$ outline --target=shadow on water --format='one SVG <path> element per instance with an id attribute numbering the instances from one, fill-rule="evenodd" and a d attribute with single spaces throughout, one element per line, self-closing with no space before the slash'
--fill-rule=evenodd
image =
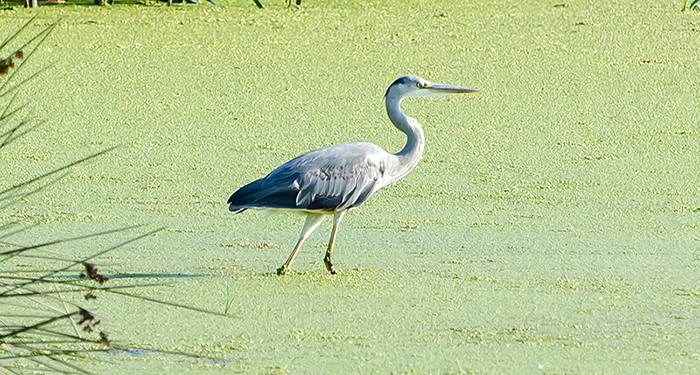
<path id="1" fill-rule="evenodd" d="M 171 273 L 119 273 L 117 274 L 108 274 L 102 275 L 107 279 L 190 279 L 201 278 L 214 277 L 217 275 L 209 274 L 193 274 Z M 77 275 L 66 275 L 55 277 L 57 279 L 77 280 L 86 278 L 84 274 L 79 274 Z"/>
<path id="2" fill-rule="evenodd" d="M 108 275 L 109 278 L 114 279 L 183 279 L 198 278 L 213 277 L 216 275 L 206 274 L 193 274 L 171 273 L 120 273 L 118 274 Z"/>
<path id="3" fill-rule="evenodd" d="M 133 349 L 129 350 L 117 349 L 112 350 L 108 350 L 103 352 L 111 355 L 122 355 L 134 357 L 144 357 L 150 355 L 164 355 L 162 354 L 181 356 L 183 355 L 183 353 L 166 351 L 154 349 Z M 222 359 L 214 358 L 204 358 L 206 357 L 198 358 L 201 362 L 205 364 L 211 364 L 224 365 L 232 361 Z"/>

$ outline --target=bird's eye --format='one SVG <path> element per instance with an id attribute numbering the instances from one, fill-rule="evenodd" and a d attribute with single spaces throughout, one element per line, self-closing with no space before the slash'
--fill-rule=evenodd
<path id="1" fill-rule="evenodd" d="M 417 84 L 416 82 L 416 86 L 418 89 L 422 89 L 426 86 L 422 83 L 418 82 Z"/>

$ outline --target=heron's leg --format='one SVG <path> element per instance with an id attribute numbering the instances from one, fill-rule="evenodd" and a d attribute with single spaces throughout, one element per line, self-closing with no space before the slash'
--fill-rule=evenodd
<path id="1" fill-rule="evenodd" d="M 338 228 L 341 221 L 344 216 L 346 211 L 345 210 L 339 211 L 335 213 L 334 218 L 334 222 L 326 254 L 324 258 L 324 262 L 327 269 L 331 274 L 335 274 L 336 272 L 331 261 L 332 253 Z"/>
<path id="2" fill-rule="evenodd" d="M 310 235 L 321 223 L 326 216 L 322 214 L 308 214 L 301 234 L 299 239 L 293 251 L 288 259 L 283 266 L 278 269 L 277 272 L 279 274 L 283 274 L 290 269 L 292 263 L 297 254 L 304 242 Z"/>

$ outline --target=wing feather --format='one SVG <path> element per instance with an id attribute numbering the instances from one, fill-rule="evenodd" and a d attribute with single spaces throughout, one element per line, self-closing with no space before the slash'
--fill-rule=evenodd
<path id="1" fill-rule="evenodd" d="M 363 203 L 381 186 L 380 182 L 384 176 L 386 169 L 385 152 L 377 146 L 370 143 L 356 142 L 337 145 L 315 150 L 302 155 L 284 164 L 262 179 L 243 187 L 239 191 L 246 189 L 250 191 L 243 199 L 233 199 L 238 192 L 234 193 L 230 200 L 232 210 L 239 210 L 254 207 L 288 208 L 315 210 L 340 210 L 355 207 Z"/>

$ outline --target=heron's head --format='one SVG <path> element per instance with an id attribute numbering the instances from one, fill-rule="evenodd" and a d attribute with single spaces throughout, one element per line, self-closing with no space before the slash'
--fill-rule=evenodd
<path id="1" fill-rule="evenodd" d="M 386 99 L 392 98 L 400 100 L 409 97 L 421 97 L 438 96 L 446 94 L 467 93 L 471 93 L 478 92 L 478 90 L 455 86 L 433 83 L 417 76 L 407 75 L 399 78 L 392 83 L 385 94 Z"/>

